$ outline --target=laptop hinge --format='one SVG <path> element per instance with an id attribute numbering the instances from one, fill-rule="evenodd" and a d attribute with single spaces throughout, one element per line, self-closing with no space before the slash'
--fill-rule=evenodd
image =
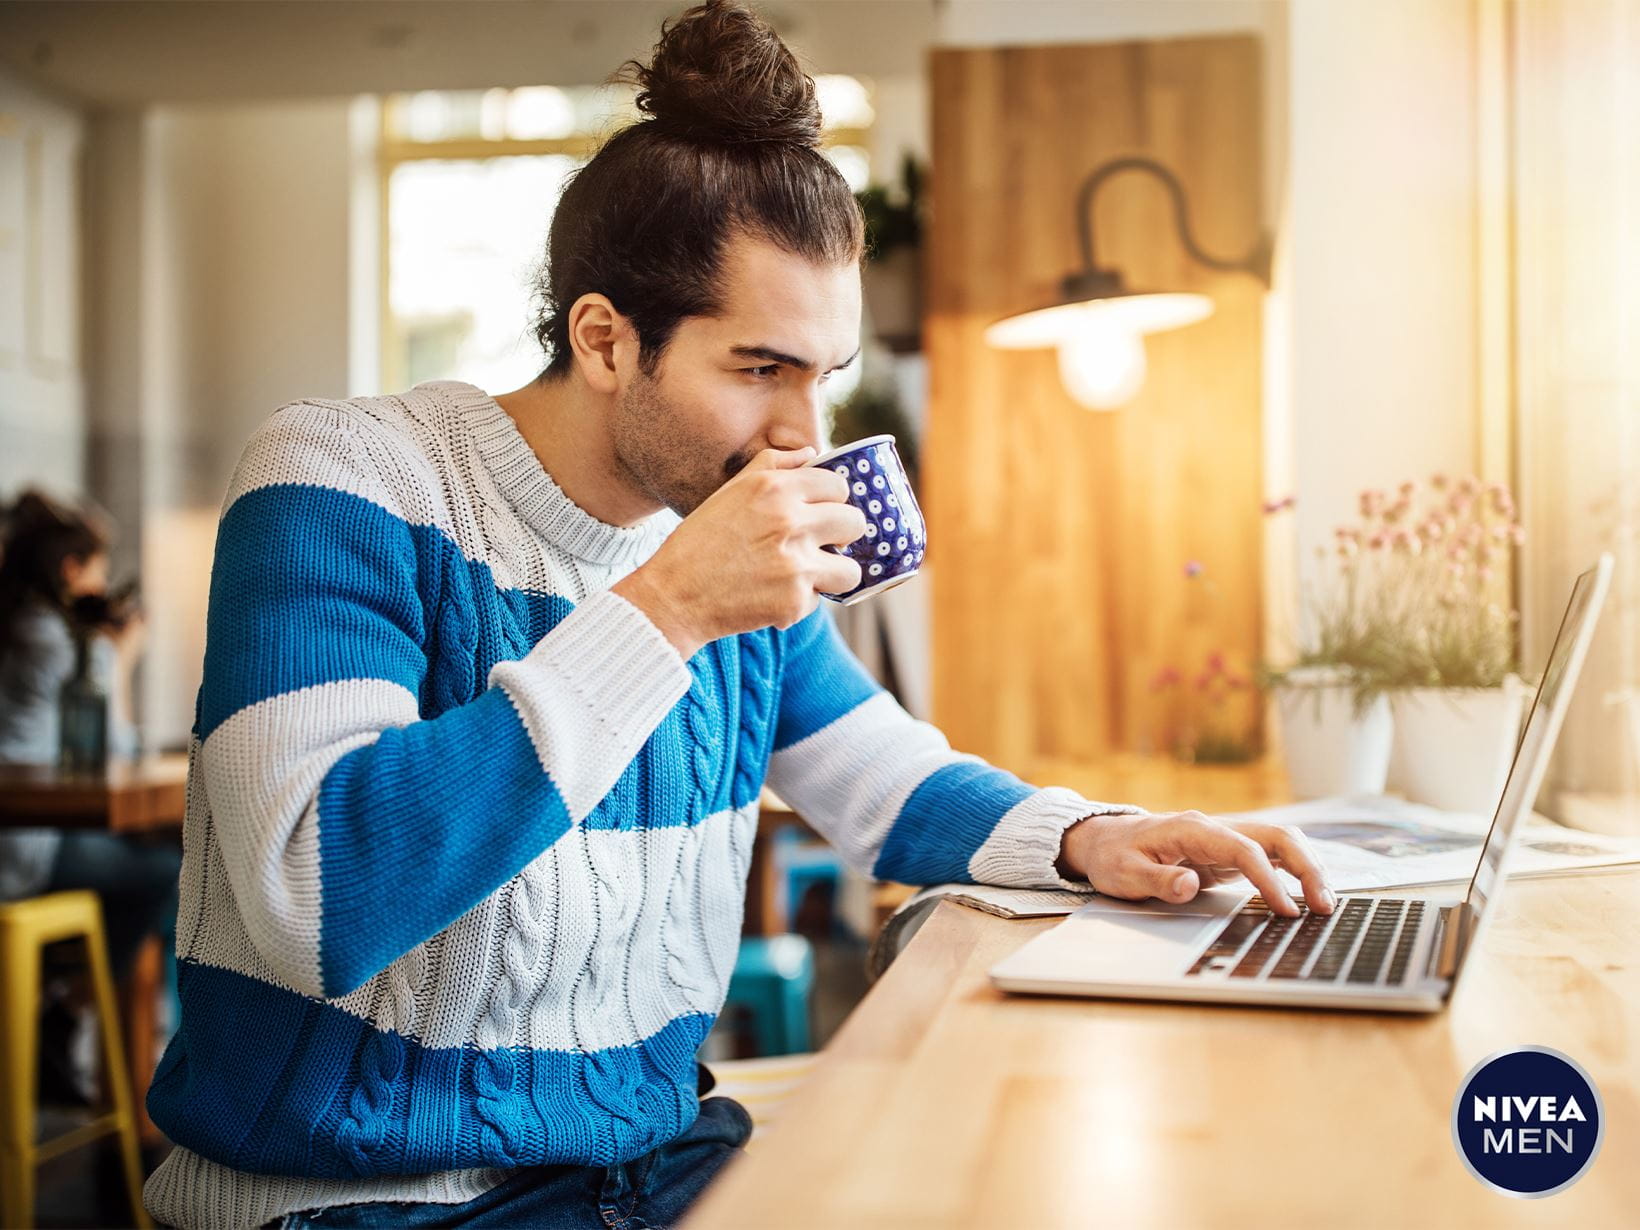
<path id="1" fill-rule="evenodd" d="M 1450 981 L 1456 973 L 1465 944 L 1470 923 L 1467 902 L 1441 908 L 1438 917 L 1437 929 L 1432 946 L 1428 972 L 1432 975 Z"/>

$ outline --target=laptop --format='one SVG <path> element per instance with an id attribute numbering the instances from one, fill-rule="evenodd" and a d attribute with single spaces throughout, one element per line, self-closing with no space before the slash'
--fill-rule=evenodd
<path id="1" fill-rule="evenodd" d="M 1577 579 L 1467 892 L 1461 899 L 1435 892 L 1411 897 L 1340 895 L 1331 916 L 1304 910 L 1296 919 L 1273 913 L 1246 881 L 1203 890 L 1183 904 L 1098 897 L 991 968 L 991 979 L 1003 990 L 1026 993 L 1428 1013 L 1444 1008 L 1504 886 L 1503 869 L 1513 836 L 1536 797 L 1610 583 L 1613 559 L 1608 553 Z"/>

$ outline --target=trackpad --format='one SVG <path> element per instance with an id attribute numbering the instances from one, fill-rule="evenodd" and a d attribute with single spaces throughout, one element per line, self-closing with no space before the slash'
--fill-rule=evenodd
<path id="1" fill-rule="evenodd" d="M 1105 979 L 1147 981 L 1174 976 L 1183 969 L 1249 894 L 1243 891 L 1204 901 L 1205 893 L 1190 902 L 1178 904 L 1151 902 L 1122 907 L 1113 903 L 1094 903 L 1077 910 L 1062 927 L 1063 936 L 1055 951 L 1061 972 Z"/>

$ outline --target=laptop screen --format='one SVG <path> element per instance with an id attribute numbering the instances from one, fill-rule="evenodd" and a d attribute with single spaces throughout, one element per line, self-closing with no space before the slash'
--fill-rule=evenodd
<path id="1" fill-rule="evenodd" d="M 1492 825 L 1484 845 L 1466 899 L 1478 918 L 1491 895 L 1515 826 L 1532 808 L 1611 577 L 1612 561 L 1608 554 L 1594 567 L 1579 576 L 1552 649 Z"/>

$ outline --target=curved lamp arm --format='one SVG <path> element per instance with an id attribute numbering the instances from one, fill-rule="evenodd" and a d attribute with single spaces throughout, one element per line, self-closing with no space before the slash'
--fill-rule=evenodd
<path id="1" fill-rule="evenodd" d="M 1203 251 L 1196 241 L 1189 227 L 1183 189 L 1176 176 L 1163 165 L 1151 159 L 1138 157 L 1124 157 L 1107 162 L 1094 170 L 1084 181 L 1079 189 L 1078 208 L 1079 233 L 1086 274 L 1097 273 L 1093 232 L 1093 206 L 1096 193 L 1108 179 L 1123 171 L 1136 170 L 1149 172 L 1161 180 L 1172 198 L 1177 229 L 1185 249 L 1200 264 L 1216 270 L 1249 272 L 1269 285 L 1271 257 L 1269 237 L 1261 235 L 1247 255 L 1238 260 L 1218 259 Z"/>

